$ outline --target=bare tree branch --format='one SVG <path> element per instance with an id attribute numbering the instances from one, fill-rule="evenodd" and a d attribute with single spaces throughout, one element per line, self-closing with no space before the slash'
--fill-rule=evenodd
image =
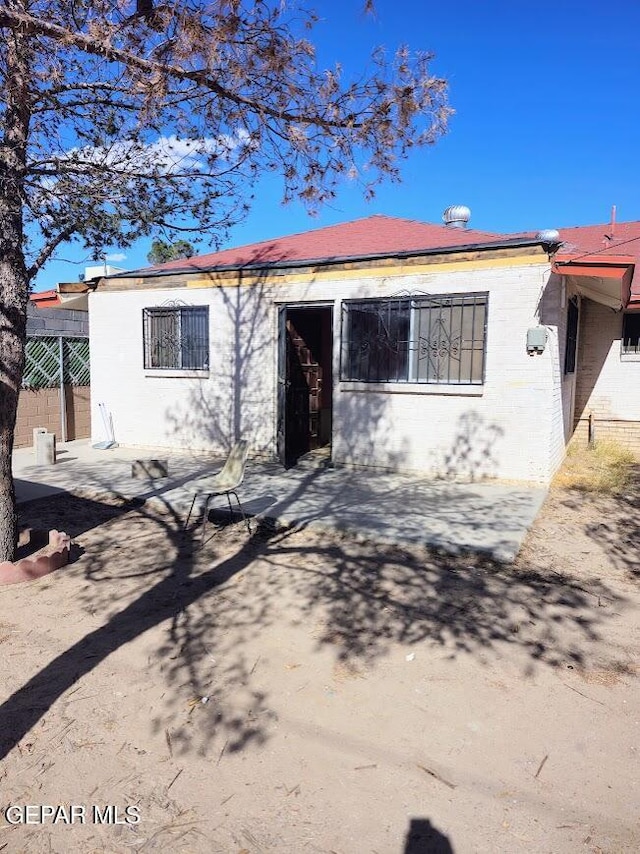
<path id="1" fill-rule="evenodd" d="M 372 71 L 356 80 L 343 82 L 340 67 L 318 71 L 308 32 L 318 18 L 293 0 L 280 4 L 265 0 L 145 0 L 8 0 L 0 5 L 0 355 L 0 386 L 10 391 L 0 396 L 0 560 L 12 557 L 15 516 L 10 461 L 18 393 L 22 374 L 29 283 L 61 244 L 74 239 L 91 252 L 110 246 L 125 248 L 144 236 L 189 234 L 216 244 L 232 223 L 245 216 L 256 179 L 266 171 L 282 177 L 284 201 L 297 198 L 310 210 L 335 196 L 337 183 L 347 176 L 361 182 L 366 196 L 381 179 L 399 179 L 399 164 L 414 146 L 432 144 L 445 130 L 449 114 L 445 81 L 430 74 L 430 56 L 401 48 L 388 59 L 381 51 L 372 55 Z"/>
<path id="2" fill-rule="evenodd" d="M 77 223 L 74 222 L 62 230 L 55 236 L 42 246 L 35 260 L 28 269 L 28 274 L 30 278 L 34 277 L 50 258 L 59 245 L 68 241 L 73 235 L 77 229 Z"/>
<path id="3" fill-rule="evenodd" d="M 0 28 L 9 28 L 26 35 L 38 35 L 47 37 L 67 47 L 72 46 L 89 54 L 97 55 L 143 72 L 153 81 L 166 76 L 181 80 L 191 81 L 230 102 L 278 119 L 295 124 L 314 124 L 326 129 L 342 127 L 358 128 L 362 127 L 355 114 L 349 114 L 339 121 L 326 120 L 316 113 L 297 114 L 284 110 L 275 110 L 263 102 L 243 96 L 226 88 L 205 69 L 190 69 L 167 63 L 144 59 L 130 52 L 115 47 L 106 41 L 92 38 L 22 12 L 6 9 L 0 12 Z"/>

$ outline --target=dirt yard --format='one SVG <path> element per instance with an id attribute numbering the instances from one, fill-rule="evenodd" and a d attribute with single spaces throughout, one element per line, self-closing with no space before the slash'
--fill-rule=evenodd
<path id="1" fill-rule="evenodd" d="M 24 506 L 23 522 L 68 531 L 75 541 L 72 564 L 38 582 L 0 587 L 0 852 L 122 852 L 408 854 L 483 852 L 637 852 L 640 848 L 640 559 L 640 474 L 634 483 L 618 498 L 586 498 L 576 492 L 553 491 L 515 566 L 501 567 L 482 559 L 391 549 L 303 532 L 259 532 L 251 537 L 237 524 L 214 534 L 201 551 L 194 548 L 196 531 L 181 535 L 180 520 L 158 510 L 66 496 Z"/>

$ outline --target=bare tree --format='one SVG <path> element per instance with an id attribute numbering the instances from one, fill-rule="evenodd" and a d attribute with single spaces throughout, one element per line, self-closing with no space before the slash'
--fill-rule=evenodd
<path id="1" fill-rule="evenodd" d="M 381 50 L 373 52 L 371 73 L 355 81 L 343 81 L 340 68 L 318 70 L 308 35 L 317 17 L 292 3 L 240 0 L 169 0 L 160 4 L 122 0 L 6 0 L 0 4 L 0 76 L 3 94 L 0 113 L 0 561 L 13 555 L 16 525 L 11 458 L 17 404 L 23 369 L 27 303 L 30 282 L 59 246 L 74 238 L 90 249 L 129 245 L 140 237 L 160 232 L 172 239 L 193 228 L 215 240 L 247 210 L 253 181 L 266 170 L 282 174 L 285 200 L 299 198 L 311 209 L 334 196 L 337 183 L 345 176 L 361 181 L 367 195 L 381 179 L 399 179 L 399 162 L 413 146 L 433 143 L 447 127 L 446 83 L 430 74 L 430 54 L 412 55 L 404 47 L 388 59 Z"/>

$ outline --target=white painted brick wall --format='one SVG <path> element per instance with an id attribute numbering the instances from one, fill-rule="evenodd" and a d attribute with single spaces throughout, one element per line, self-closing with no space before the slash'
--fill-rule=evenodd
<path id="1" fill-rule="evenodd" d="M 259 303 L 250 289 L 242 289 L 240 306 L 228 301 L 235 295 L 213 289 L 174 289 L 113 293 L 95 293 L 90 296 L 92 323 L 91 337 L 92 391 L 92 437 L 105 438 L 98 404 L 103 401 L 112 414 L 117 441 L 123 444 L 198 449 L 227 449 L 236 431 L 250 436 L 254 449 L 272 448 L 273 388 L 275 380 L 271 366 L 273 338 L 270 322 L 270 305 Z M 191 305 L 210 305 L 210 379 L 146 375 L 143 364 L 142 309 L 178 299 Z M 245 336 L 236 336 L 236 330 L 251 332 Z M 236 358 L 236 346 L 241 357 Z"/>
<path id="2" fill-rule="evenodd" d="M 551 475 L 555 472 L 564 459 L 567 444 L 571 438 L 573 431 L 573 404 L 575 392 L 575 373 L 564 374 L 567 326 L 568 302 L 573 294 L 567 290 L 560 276 L 550 274 L 540 302 L 539 315 L 541 323 L 547 327 L 549 334 L 549 349 L 551 356 L 552 380 L 551 401 L 551 417 L 549 445 Z"/>
<path id="3" fill-rule="evenodd" d="M 103 400 L 113 415 L 117 441 L 128 445 L 217 449 L 227 448 L 236 433 L 249 437 L 254 450 L 274 455 L 276 426 L 277 302 L 324 301 L 334 304 L 334 376 L 333 457 L 339 463 L 389 467 L 452 477 L 477 478 L 485 476 L 547 482 L 564 447 L 563 404 L 559 389 L 559 351 L 556 328 L 561 307 L 541 313 L 541 304 L 549 274 L 548 263 L 483 270 L 278 285 L 271 288 L 181 289 L 111 293 L 99 292 L 90 295 L 93 441 L 105 437 L 96 404 Z M 458 394 L 441 394 L 436 386 L 421 386 L 416 393 L 408 393 L 403 385 L 387 386 L 384 392 L 356 391 L 339 382 L 340 299 L 390 295 L 404 290 L 443 293 L 489 291 L 486 381 L 483 389 L 460 387 Z M 211 367 L 209 380 L 144 376 L 142 344 L 142 310 L 177 298 L 191 305 L 210 305 Z M 541 356 L 526 355 L 526 330 L 542 321 L 550 327 L 549 345 Z"/>
<path id="4" fill-rule="evenodd" d="M 590 410 L 597 419 L 640 421 L 640 361 L 626 361 L 621 355 L 622 314 L 590 300 L 583 300 L 580 335 L 579 358 L 579 374 L 576 397 L 576 418 L 587 417 Z"/>

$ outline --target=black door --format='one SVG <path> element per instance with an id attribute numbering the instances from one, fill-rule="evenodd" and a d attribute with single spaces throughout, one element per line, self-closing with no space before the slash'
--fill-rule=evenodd
<path id="1" fill-rule="evenodd" d="M 278 405 L 278 455 L 284 466 L 290 466 L 301 456 L 309 451 L 330 443 L 331 425 L 331 369 L 332 355 L 331 308 L 310 307 L 306 308 L 281 308 L 279 318 Z"/>

